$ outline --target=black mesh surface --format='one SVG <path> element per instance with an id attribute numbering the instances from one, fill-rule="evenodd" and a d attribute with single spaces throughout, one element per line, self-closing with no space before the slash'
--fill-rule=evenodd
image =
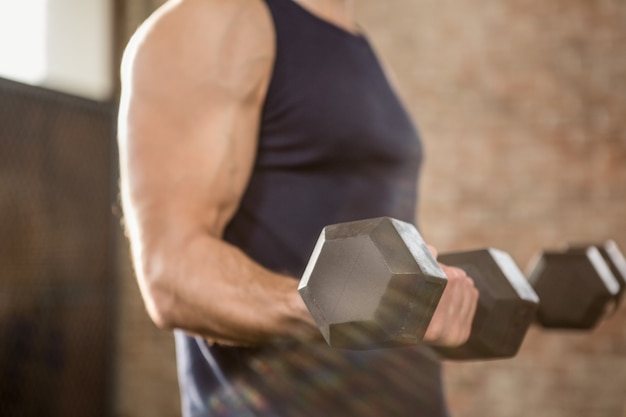
<path id="1" fill-rule="evenodd" d="M 109 358 L 114 281 L 112 274 L 112 166 L 113 104 L 99 103 L 0 79 L 0 416 L 97 416 L 106 414 Z"/>

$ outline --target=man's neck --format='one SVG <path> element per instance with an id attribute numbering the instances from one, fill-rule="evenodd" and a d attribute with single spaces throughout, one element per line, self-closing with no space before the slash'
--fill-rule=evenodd
<path id="1" fill-rule="evenodd" d="M 319 17 L 344 29 L 350 32 L 357 33 L 358 29 L 355 19 L 354 6 L 353 0 L 293 0 L 300 4 L 300 5 Z"/>

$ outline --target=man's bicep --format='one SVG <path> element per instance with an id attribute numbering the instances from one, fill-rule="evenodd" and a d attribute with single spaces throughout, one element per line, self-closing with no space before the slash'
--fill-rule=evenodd
<path id="1" fill-rule="evenodd" d="M 225 104 L 222 109 L 216 110 L 211 114 L 190 111 L 190 118 L 196 117 L 201 120 L 189 120 L 183 124 L 180 120 L 169 122 L 170 116 L 159 111 L 151 113 L 146 107 L 141 110 L 142 116 L 135 115 L 137 126 L 129 137 L 126 162 L 127 171 L 123 179 L 127 188 L 128 202 L 148 220 L 159 222 L 164 226 L 174 223 L 185 223 L 189 226 L 208 228 L 213 232 L 218 231 L 232 214 L 244 190 L 252 167 L 256 145 L 255 135 L 248 132 L 230 133 L 234 131 L 232 118 L 239 114 L 239 122 L 253 124 L 255 120 L 243 121 L 247 117 L 252 119 L 252 114 L 230 109 Z"/>
<path id="2" fill-rule="evenodd" d="M 158 22 L 136 42 L 140 46 L 129 54 L 123 86 L 120 116 L 120 141 L 122 169 L 122 182 L 126 208 L 136 210 L 137 215 L 157 217 L 151 223 L 160 222 L 164 228 L 169 222 L 185 222 L 191 226 L 202 227 L 218 234 L 233 213 L 245 188 L 253 164 L 262 99 L 268 82 L 273 53 L 271 35 L 267 33 L 261 44 L 256 43 L 261 37 L 245 32 L 250 25 L 246 25 L 243 33 L 232 33 L 213 24 L 214 34 L 197 34 L 189 25 L 185 15 L 194 11 L 184 10 L 164 22 Z M 236 39 L 228 49 L 222 46 L 231 39 Z M 245 40 L 254 35 L 255 44 Z"/>

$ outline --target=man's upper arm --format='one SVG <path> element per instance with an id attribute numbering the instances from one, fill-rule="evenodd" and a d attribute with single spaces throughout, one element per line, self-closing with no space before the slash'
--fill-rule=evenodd
<path id="1" fill-rule="evenodd" d="M 122 66 L 122 94 L 119 117 L 119 134 L 122 194 L 127 224 L 131 238 L 145 235 L 178 237 L 201 230 L 218 236 L 236 209 L 247 183 L 253 164 L 256 148 L 259 117 L 274 58 L 274 36 L 270 17 L 265 5 L 260 0 L 183 0 L 166 4 L 141 27 L 129 44 Z"/>

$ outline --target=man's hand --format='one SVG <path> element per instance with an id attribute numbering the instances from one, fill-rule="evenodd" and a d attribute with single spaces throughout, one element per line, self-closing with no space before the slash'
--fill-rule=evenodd
<path id="1" fill-rule="evenodd" d="M 478 291 L 475 287 L 473 280 L 461 269 L 440 264 L 448 278 L 448 282 L 426 332 L 424 336 L 424 342 L 435 345 L 452 347 L 462 345 L 469 337 L 472 323 L 476 310 L 478 298 Z M 437 254 L 435 249 L 430 247 L 432 253 L 436 258 Z"/>

